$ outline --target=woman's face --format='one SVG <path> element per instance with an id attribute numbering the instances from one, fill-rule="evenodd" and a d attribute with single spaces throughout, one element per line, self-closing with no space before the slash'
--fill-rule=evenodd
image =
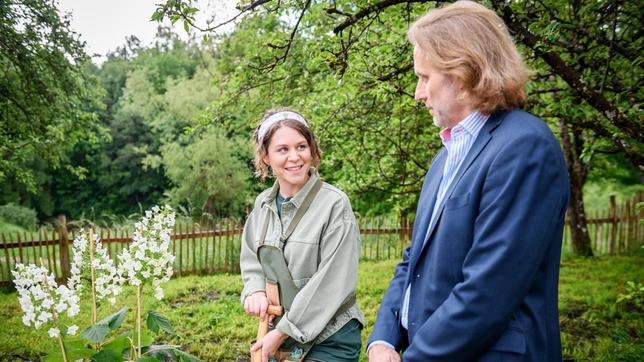
<path id="1" fill-rule="evenodd" d="M 308 181 L 312 158 L 310 147 L 305 137 L 296 130 L 287 126 L 283 126 L 275 131 L 269 142 L 267 155 L 263 157 L 263 161 L 270 166 L 278 180 L 280 188 L 280 194 L 284 197 L 290 197 L 296 194 L 304 185 Z"/>

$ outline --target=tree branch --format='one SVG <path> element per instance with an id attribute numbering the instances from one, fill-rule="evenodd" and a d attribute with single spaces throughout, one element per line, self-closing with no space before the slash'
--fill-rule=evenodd
<path id="1" fill-rule="evenodd" d="M 644 142 L 644 129 L 629 121 L 619 109 L 607 101 L 605 97 L 593 89 L 582 79 L 580 74 L 570 66 L 557 54 L 542 47 L 543 41 L 536 35 L 530 32 L 521 22 L 518 17 L 508 5 L 502 1 L 495 0 L 491 2 L 500 15 L 501 15 L 511 31 L 521 39 L 523 43 L 531 49 L 551 67 L 578 95 L 608 119 L 613 125 L 617 127 L 630 137 L 640 143 Z M 644 156 L 637 154 L 631 145 L 625 140 L 618 141 L 627 153 L 636 157 L 632 159 L 638 165 L 644 165 Z"/>
<path id="2" fill-rule="evenodd" d="M 354 25 L 363 18 L 367 17 L 374 13 L 378 13 L 382 10 L 388 7 L 397 5 L 401 4 L 418 3 L 423 3 L 430 2 L 430 0 L 384 0 L 369 6 L 359 11 L 353 15 L 342 14 L 349 17 L 345 21 L 333 28 L 333 32 L 337 34 L 341 32 L 348 27 Z M 437 4 L 441 2 L 438 0 Z"/>

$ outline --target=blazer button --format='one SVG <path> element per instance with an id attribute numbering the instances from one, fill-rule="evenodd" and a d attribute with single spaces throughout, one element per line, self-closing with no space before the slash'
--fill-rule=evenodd
<path id="1" fill-rule="evenodd" d="M 421 278 L 421 275 L 419 274 L 415 277 L 420 278 Z"/>

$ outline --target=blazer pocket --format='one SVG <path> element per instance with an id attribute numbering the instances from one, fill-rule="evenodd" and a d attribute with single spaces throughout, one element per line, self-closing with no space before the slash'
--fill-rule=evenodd
<path id="1" fill-rule="evenodd" d="M 512 328 L 504 330 L 504 332 L 490 349 L 490 350 L 502 352 L 510 352 L 514 353 L 521 354 L 525 353 L 526 349 L 526 344 L 525 337 L 522 331 L 517 328 Z"/>
<path id="2" fill-rule="evenodd" d="M 461 208 L 469 204 L 470 202 L 470 193 L 465 194 L 457 196 L 450 198 L 445 201 L 445 210 L 448 210 Z"/>

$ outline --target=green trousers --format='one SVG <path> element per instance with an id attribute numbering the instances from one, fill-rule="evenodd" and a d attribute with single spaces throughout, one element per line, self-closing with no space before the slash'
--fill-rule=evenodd
<path id="1" fill-rule="evenodd" d="M 313 346 L 310 351 L 305 357 L 305 361 L 336 362 L 358 362 L 361 349 L 361 335 L 362 325 L 355 319 L 351 319 L 338 331 L 320 343 Z"/>

